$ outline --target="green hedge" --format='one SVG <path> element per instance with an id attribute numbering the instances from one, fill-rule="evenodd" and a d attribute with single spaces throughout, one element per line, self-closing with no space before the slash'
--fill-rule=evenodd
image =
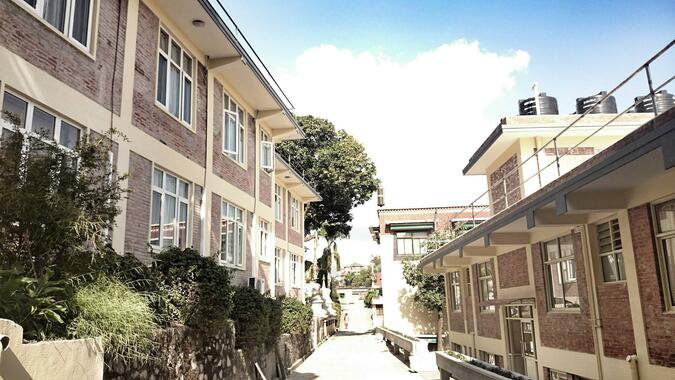
<path id="1" fill-rule="evenodd" d="M 258 291 L 254 289 L 246 287 L 237 287 L 234 293 L 234 307 L 231 314 L 231 317 L 235 324 L 236 334 L 236 346 L 244 350 L 247 354 L 252 355 L 259 354 L 272 347 L 278 340 L 281 330 L 281 302 L 263 295 Z"/>
<path id="2" fill-rule="evenodd" d="M 311 307 L 294 298 L 284 298 L 281 302 L 281 332 L 288 334 L 305 333 L 309 331 L 312 323 L 313 314 Z"/>
<path id="3" fill-rule="evenodd" d="M 185 325 L 204 330 L 221 329 L 225 327 L 232 308 L 233 289 L 230 285 L 230 275 L 227 269 L 219 265 L 211 258 L 202 257 L 197 251 L 190 249 L 182 250 L 174 247 L 166 250 L 155 256 L 153 268 L 158 286 L 165 295 L 172 308 L 172 319 Z"/>

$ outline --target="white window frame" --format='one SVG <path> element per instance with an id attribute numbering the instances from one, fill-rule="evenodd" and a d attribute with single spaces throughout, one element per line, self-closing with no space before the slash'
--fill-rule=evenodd
<path id="1" fill-rule="evenodd" d="M 299 204 L 300 204 L 298 199 L 291 195 L 290 197 L 291 199 L 291 210 L 290 221 L 291 227 L 295 230 L 299 230 L 300 208 Z"/>
<path id="2" fill-rule="evenodd" d="M 219 260 L 221 264 L 241 269 L 245 267 L 246 233 L 246 211 L 230 202 L 222 201 L 221 206 L 220 243 Z M 233 245 L 229 245 L 228 236 L 230 232 L 230 227 L 233 241 Z"/>
<path id="3" fill-rule="evenodd" d="M 485 262 L 476 264 L 476 268 L 478 283 L 478 297 L 480 303 L 484 302 L 496 300 L 496 289 L 494 279 L 492 266 L 490 260 Z M 492 313 L 496 311 L 495 305 L 480 305 L 480 311 L 483 312 Z M 487 294 L 484 294 L 483 289 L 483 283 L 485 283 Z"/>
<path id="4" fill-rule="evenodd" d="M 278 222 L 283 222 L 283 193 L 281 185 L 275 184 L 274 200 L 275 210 L 275 220 Z"/>
<path id="5" fill-rule="evenodd" d="M 223 118 L 222 141 L 222 150 L 225 155 L 242 166 L 246 163 L 246 134 L 248 114 L 244 108 L 240 106 L 238 102 L 228 93 L 223 92 Z M 229 146 L 227 139 L 229 135 L 227 122 L 230 118 L 234 120 L 235 124 L 235 135 L 234 146 Z"/>
<path id="6" fill-rule="evenodd" d="M 622 247 L 623 241 L 622 243 L 620 228 L 618 218 L 613 218 L 605 222 L 596 224 L 596 236 L 598 253 L 600 260 L 600 266 L 603 282 L 608 283 L 625 281 L 625 264 L 623 260 Z M 614 269 L 617 276 L 616 279 L 609 279 L 605 277 L 605 261 L 602 260 L 606 257 L 611 257 Z M 610 249 L 602 253 L 601 234 L 605 232 L 609 234 L 605 239 L 609 239 L 608 245 Z M 618 260 L 620 256 L 622 260 Z"/>
<path id="7" fill-rule="evenodd" d="M 284 278 L 283 267 L 284 267 L 283 263 L 285 254 L 285 250 L 281 249 L 282 248 L 275 247 L 275 252 L 274 263 L 275 269 L 274 280 L 276 285 L 283 284 Z"/>
<path id="8" fill-rule="evenodd" d="M 79 49 L 84 51 L 90 54 L 92 49 L 93 34 L 94 28 L 94 10 L 98 8 L 98 0 L 90 0 L 88 17 L 87 22 L 87 37 L 85 43 L 79 42 L 73 35 L 74 18 L 73 18 L 75 6 L 77 0 L 65 0 L 64 29 L 63 31 L 50 23 L 44 16 L 45 0 L 35 0 L 35 6 L 30 5 L 24 0 L 14 0 L 45 24 L 51 29 L 56 32 Z"/>
<path id="9" fill-rule="evenodd" d="M 260 219 L 259 228 L 259 255 L 263 260 L 269 260 L 269 247 L 271 239 L 270 238 L 271 234 L 270 227 L 270 223 L 263 219 Z"/>
<path id="10" fill-rule="evenodd" d="M 261 147 L 260 145 L 261 168 L 267 172 L 272 172 L 274 169 L 274 145 L 269 136 L 265 131 L 261 130 Z"/>
<path id="11" fill-rule="evenodd" d="M 657 246 L 658 259 L 660 274 L 661 274 L 662 290 L 666 311 L 672 312 L 675 311 L 675 283 L 671 283 L 669 279 L 669 275 L 671 271 L 675 271 L 675 267 L 670 267 L 666 255 L 667 253 L 663 247 L 665 240 L 675 239 L 675 230 L 661 231 L 661 228 L 658 217 L 658 207 L 668 203 L 675 202 L 675 198 L 666 199 L 652 203 L 652 210 L 655 242 Z"/>
<path id="12" fill-rule="evenodd" d="M 426 244 L 429 236 L 429 232 L 411 231 L 397 231 L 395 234 L 395 247 L 397 256 L 410 256 L 423 255 L 427 253 Z"/>
<path id="13" fill-rule="evenodd" d="M 159 250 L 173 246 L 184 248 L 188 247 L 190 243 L 191 215 L 191 207 L 190 200 L 192 189 L 191 183 L 161 168 L 154 166 L 152 172 L 152 188 L 150 196 L 150 226 L 149 230 L 148 241 L 152 248 Z M 157 239 L 153 239 L 153 227 L 157 223 L 153 223 L 154 193 L 159 194 L 159 224 L 157 227 Z M 173 220 L 166 223 L 164 222 L 165 212 L 166 211 L 164 207 L 169 197 L 174 198 L 175 200 Z M 181 226 L 180 215 L 181 205 L 186 205 L 185 238 L 181 244 L 180 237 Z M 169 245 L 164 243 L 165 238 L 164 231 L 165 226 L 169 226 L 173 228 L 173 236 L 170 240 Z M 169 176 L 175 179 L 175 190 L 171 190 L 166 188 Z M 161 174 L 161 187 L 155 180 L 155 173 Z M 187 185 L 187 194 L 181 194 L 181 185 Z"/>
<path id="14" fill-rule="evenodd" d="M 448 278 L 449 276 L 450 304 L 452 312 L 461 312 L 461 297 L 460 272 L 450 272 Z"/>
<path id="15" fill-rule="evenodd" d="M 302 261 L 300 255 L 294 254 L 290 254 L 290 266 L 291 286 L 296 288 L 300 288 L 300 274 L 302 271 L 300 270 Z"/>
<path id="16" fill-rule="evenodd" d="M 50 109 L 37 104 L 25 97 L 13 91 L 6 90 L 0 94 L 0 110 L 4 110 L 4 102 L 5 94 L 8 94 L 26 103 L 26 111 L 23 127 L 15 128 L 9 121 L 4 119 L 4 113 L 0 115 L 0 137 L 4 130 L 21 133 L 24 136 L 26 148 L 30 143 L 30 139 L 36 139 L 48 144 L 53 145 L 68 154 L 73 155 L 75 154 L 73 149 L 62 144 L 61 141 L 56 141 L 60 136 L 62 124 L 64 123 L 78 130 L 78 142 L 83 136 L 84 129 L 69 120 L 64 119 Z M 47 138 L 38 133 L 33 131 L 33 117 L 36 108 L 54 118 L 53 139 Z"/>
<path id="17" fill-rule="evenodd" d="M 576 271 L 576 257 L 574 249 L 574 238 L 573 234 L 568 234 L 549 240 L 545 241 L 541 243 L 541 253 L 546 285 L 546 297 L 549 310 L 562 311 L 568 310 L 575 311 L 580 311 L 580 304 L 576 306 L 567 306 L 564 287 L 564 283 L 577 282 Z M 563 293 L 563 307 L 556 307 L 553 291 L 553 282 L 551 270 L 551 266 L 556 266 L 558 273 L 558 285 L 560 285 Z M 547 245 L 556 241 L 558 252 L 558 258 L 548 259 L 548 254 Z M 563 251 L 561 247 L 561 240 L 565 238 L 569 238 L 571 242 L 571 254 L 563 256 Z"/>
<path id="18" fill-rule="evenodd" d="M 194 80 L 197 63 L 194 56 L 169 32 L 167 28 L 160 26 L 158 35 L 157 46 L 157 58 L 156 67 L 157 75 L 155 78 L 155 103 L 172 117 L 191 130 L 194 118 L 195 90 L 195 84 Z M 171 82 L 171 67 L 178 68 L 180 75 L 180 86 L 178 100 L 178 116 L 173 113 L 170 106 Z M 160 62 L 163 57 L 166 61 L 164 103 L 160 98 L 160 88 L 159 84 Z M 190 97 L 189 112 L 186 112 L 185 91 L 185 82 L 190 81 Z M 174 44 L 180 49 L 180 62 L 176 62 L 172 59 L 171 54 Z M 164 33 L 167 37 L 167 51 L 162 50 L 162 36 Z M 185 57 L 189 58 L 191 63 L 189 71 L 185 70 Z"/>

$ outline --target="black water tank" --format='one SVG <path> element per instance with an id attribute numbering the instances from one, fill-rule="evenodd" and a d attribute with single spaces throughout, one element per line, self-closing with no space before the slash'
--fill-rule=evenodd
<path id="1" fill-rule="evenodd" d="M 581 114 L 585 112 L 590 108 L 598 101 L 608 93 L 605 91 L 603 91 L 598 94 L 586 97 L 578 98 L 576 100 L 576 113 Z M 601 103 L 596 106 L 590 113 L 596 114 L 599 113 L 617 113 L 617 107 L 615 98 L 612 96 L 610 96 Z"/>
<path id="2" fill-rule="evenodd" d="M 539 114 L 537 111 L 534 97 L 519 100 L 519 115 L 558 115 L 558 106 L 556 98 L 546 95 L 546 93 L 539 93 L 538 99 L 539 105 Z"/>
<path id="3" fill-rule="evenodd" d="M 654 96 L 656 104 L 657 113 L 661 114 L 675 105 L 675 95 L 668 93 L 665 89 L 660 91 L 656 92 Z M 642 98 L 637 96 L 634 101 L 637 102 L 641 99 L 639 103 L 636 104 L 635 108 L 635 112 L 639 112 L 646 113 L 646 112 L 653 113 L 654 111 L 654 107 L 653 102 L 651 96 L 647 96 Z"/>

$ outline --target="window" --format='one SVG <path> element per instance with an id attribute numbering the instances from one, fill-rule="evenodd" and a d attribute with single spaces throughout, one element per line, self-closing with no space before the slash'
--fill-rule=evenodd
<path id="1" fill-rule="evenodd" d="M 227 202 L 223 202 L 221 212 L 221 238 L 220 261 L 226 264 L 243 267 L 244 249 L 244 244 L 245 240 L 244 233 L 244 211 L 241 209 Z"/>
<path id="2" fill-rule="evenodd" d="M 396 232 L 396 239 L 397 255 L 417 255 L 426 254 L 426 243 L 428 235 L 428 232 Z"/>
<path id="3" fill-rule="evenodd" d="M 283 268 L 284 250 L 283 250 L 279 248 L 275 248 L 275 256 L 274 260 L 275 268 L 275 283 L 278 284 L 282 283 L 283 279 Z"/>
<path id="4" fill-rule="evenodd" d="M 190 185 L 186 182 L 155 167 L 153 171 L 151 205 L 150 244 L 155 247 L 162 248 L 173 246 L 184 248 L 187 246 L 189 205 L 189 193 Z"/>
<path id="5" fill-rule="evenodd" d="M 42 18 L 70 40 L 86 48 L 90 47 L 90 35 L 92 27 L 92 21 L 93 1 L 89 0 L 23 0 L 27 5 L 34 10 L 37 16 Z"/>
<path id="6" fill-rule="evenodd" d="M 291 227 L 296 230 L 299 229 L 299 219 L 300 219 L 299 215 L 300 209 L 299 202 L 296 198 L 291 196 Z"/>
<path id="7" fill-rule="evenodd" d="M 223 152 L 234 160 L 240 163 L 244 163 L 245 154 L 244 152 L 245 146 L 244 141 L 245 137 L 246 113 L 230 96 L 224 93 L 224 115 L 223 138 Z"/>
<path id="8" fill-rule="evenodd" d="M 164 29 L 160 29 L 158 56 L 157 82 L 156 89 L 157 93 L 156 100 L 171 114 L 188 125 L 191 125 L 192 118 L 193 80 L 193 59 L 180 45 L 176 40 L 167 33 Z"/>
<path id="9" fill-rule="evenodd" d="M 283 200 L 282 195 L 283 197 L 282 189 L 280 186 L 275 184 L 274 200 L 275 210 L 275 220 L 281 222 L 282 222 L 283 212 Z"/>
<path id="10" fill-rule="evenodd" d="M 599 251 L 604 282 L 622 281 L 625 280 L 625 274 L 623 257 L 622 252 L 622 245 L 618 219 L 613 219 L 605 223 L 599 224 L 596 226 Z"/>
<path id="11" fill-rule="evenodd" d="M 450 288 L 451 308 L 453 312 L 457 312 L 461 311 L 460 283 L 460 272 L 451 272 L 450 275 Z"/>
<path id="12" fill-rule="evenodd" d="M 291 279 L 291 286 L 297 287 L 300 285 L 301 277 L 300 278 L 302 272 L 301 269 L 301 256 L 292 254 L 291 257 L 291 261 L 290 265 L 291 265 L 290 271 Z"/>
<path id="13" fill-rule="evenodd" d="M 667 301 L 666 302 L 671 308 L 675 307 L 675 199 L 673 199 L 654 206 L 657 231 L 657 244 L 659 248 L 659 259 L 662 270 L 663 284 Z"/>
<path id="14" fill-rule="evenodd" d="M 267 221 L 261 219 L 260 222 L 259 248 L 259 256 L 263 258 L 268 258 L 270 235 L 270 227 Z"/>
<path id="15" fill-rule="evenodd" d="M 472 293 L 471 284 L 470 270 L 469 268 L 465 268 L 466 288 L 466 295 L 467 297 L 471 297 L 471 291 Z"/>
<path id="16" fill-rule="evenodd" d="M 26 143 L 30 143 L 31 139 L 38 139 L 48 143 L 55 144 L 67 152 L 71 152 L 76 146 L 80 139 L 81 134 L 81 130 L 70 123 L 38 106 L 11 93 L 5 92 L 3 98 L 2 108 L 3 112 L 0 127 L 0 139 L 5 138 L 11 133 L 15 133 L 15 128 L 18 128 L 18 132 L 24 135 Z M 6 115 L 9 114 L 13 120 L 9 121 L 10 117 Z M 11 122 L 18 122 L 16 126 Z"/>
<path id="17" fill-rule="evenodd" d="M 579 308 L 579 292 L 576 277 L 576 263 L 574 255 L 573 242 L 572 235 L 568 235 L 543 243 L 544 251 L 544 269 L 547 285 L 547 295 L 549 303 L 549 308 L 554 309 Z"/>
<path id="18" fill-rule="evenodd" d="M 477 268 L 479 291 L 479 300 L 481 303 L 494 300 L 495 298 L 494 283 L 492 275 L 492 266 L 490 262 L 486 262 L 477 264 Z M 483 311 L 494 312 L 495 310 L 495 305 L 481 305 L 479 310 Z"/>
<path id="19" fill-rule="evenodd" d="M 579 376 L 565 372 L 552 369 L 548 369 L 548 378 L 551 380 L 585 380 L 585 379 Z"/>
<path id="20" fill-rule="evenodd" d="M 491 364 L 498 367 L 503 367 L 502 359 L 500 355 L 498 355 L 479 350 L 479 359 L 484 362 Z"/>
<path id="21" fill-rule="evenodd" d="M 261 131 L 261 165 L 262 169 L 269 172 L 273 171 L 274 167 L 274 150 L 273 143 L 266 132 Z"/>

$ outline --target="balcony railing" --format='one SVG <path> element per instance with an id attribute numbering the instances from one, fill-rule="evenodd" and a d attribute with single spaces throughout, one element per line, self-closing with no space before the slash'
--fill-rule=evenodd
<path id="1" fill-rule="evenodd" d="M 489 185 L 487 190 L 481 194 L 455 215 L 450 217 L 444 228 L 451 231 L 454 238 L 459 237 L 471 228 L 466 228 L 465 224 L 470 223 L 477 225 L 476 220 L 467 220 L 453 225 L 449 223 L 462 214 L 469 213 L 475 215 L 490 211 L 490 207 L 503 202 L 504 207 L 497 211 L 495 215 L 506 210 L 517 203 L 526 196 L 524 188 L 527 184 L 530 190 L 536 190 L 551 182 L 599 152 L 581 157 L 575 154 L 591 138 L 613 123 L 623 115 L 632 111 L 646 99 L 651 99 L 654 110 L 652 118 L 659 114 L 656 98 L 656 93 L 663 89 L 675 79 L 672 74 L 673 62 L 666 64 L 666 70 L 670 71 L 667 78 L 655 88 L 651 68 L 656 62 L 664 62 L 662 56 L 674 46 L 674 39 L 662 49 L 640 66 L 636 70 L 598 100 L 588 109 L 577 117 L 552 138 L 504 175 L 501 179 Z M 579 131 L 573 134 L 569 132 L 590 114 L 604 101 L 631 82 L 639 81 L 636 76 L 644 71 L 648 92 L 643 96 L 637 97 L 631 105 L 605 122 L 595 129 L 584 126 L 584 130 L 590 133 L 581 136 L 581 140 L 570 146 L 560 147 L 560 142 L 564 137 L 567 141 L 571 136 L 579 138 Z M 523 179 L 519 179 L 512 188 L 513 181 L 508 181 L 522 171 L 523 166 L 536 162 L 536 169 L 534 173 Z M 539 157 L 542 152 L 546 153 L 553 152 L 554 158 L 540 166 Z M 573 165 L 566 165 L 567 170 L 561 168 L 563 159 Z M 490 194 L 494 194 L 499 193 L 499 197 L 490 200 Z"/>

